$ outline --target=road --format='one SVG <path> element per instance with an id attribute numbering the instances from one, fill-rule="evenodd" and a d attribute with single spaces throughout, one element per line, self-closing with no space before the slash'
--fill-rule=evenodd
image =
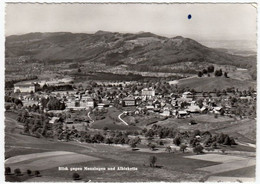
<path id="1" fill-rule="evenodd" d="M 94 120 L 90 117 L 90 113 L 89 111 L 87 115 L 91 122 L 92 123 L 94 123 Z"/>
<path id="2" fill-rule="evenodd" d="M 122 113 L 118 115 L 118 119 L 126 125 L 129 126 L 129 124 L 122 119 L 121 116 L 122 115 L 126 112 L 122 112 Z"/>

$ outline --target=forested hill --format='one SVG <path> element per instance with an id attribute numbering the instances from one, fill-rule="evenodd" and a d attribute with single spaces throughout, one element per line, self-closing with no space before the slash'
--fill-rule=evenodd
<path id="1" fill-rule="evenodd" d="M 202 63 L 209 63 L 225 65 L 230 65 L 243 68 L 249 68 L 256 67 L 256 56 L 241 56 L 229 54 L 218 49 L 209 48 L 201 44 L 194 40 L 188 38 L 184 38 L 180 36 L 169 38 L 156 35 L 148 32 L 144 32 L 136 34 L 99 31 L 94 34 L 60 32 L 52 33 L 32 33 L 21 35 L 8 36 L 6 39 L 6 45 L 5 58 L 13 58 L 23 56 L 28 56 L 28 58 L 35 59 L 40 61 L 57 62 L 65 60 L 70 61 L 81 61 L 100 62 L 112 66 L 123 64 L 130 65 L 132 64 L 146 66 L 146 65 L 153 66 L 171 65 L 181 63 L 193 63 L 197 64 Z"/>

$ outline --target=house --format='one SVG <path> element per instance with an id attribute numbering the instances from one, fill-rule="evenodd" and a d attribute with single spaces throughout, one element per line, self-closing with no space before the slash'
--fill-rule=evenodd
<path id="1" fill-rule="evenodd" d="M 153 97 L 155 96 L 155 90 L 154 89 L 150 87 L 151 88 L 146 88 L 142 89 L 141 94 L 143 97 L 150 97 L 148 98 Z"/>
<path id="2" fill-rule="evenodd" d="M 161 106 L 161 102 L 159 100 L 155 100 L 154 102 L 153 100 L 153 104 L 155 108 L 160 108 Z"/>
<path id="3" fill-rule="evenodd" d="M 94 108 L 94 102 L 93 98 L 92 98 L 88 96 L 82 96 L 81 98 L 82 106 L 85 106 L 87 108 Z"/>
<path id="4" fill-rule="evenodd" d="M 168 108 L 164 108 L 163 112 L 159 115 L 161 115 L 167 117 L 169 117 L 171 114 L 170 110 Z"/>
<path id="5" fill-rule="evenodd" d="M 182 94 L 182 98 L 193 98 L 193 94 L 190 92 L 185 92 Z"/>
<path id="6" fill-rule="evenodd" d="M 136 105 L 140 105 L 142 103 L 142 99 L 140 97 L 136 97 L 135 100 Z"/>
<path id="7" fill-rule="evenodd" d="M 33 83 L 17 83 L 15 84 L 14 85 L 14 93 L 18 92 L 25 93 L 29 93 L 33 92 L 33 94 L 36 90 L 36 85 Z"/>
<path id="8" fill-rule="evenodd" d="M 123 106 L 135 106 L 136 105 L 136 101 L 134 97 L 128 96 L 130 97 L 127 97 L 123 98 Z"/>
<path id="9" fill-rule="evenodd" d="M 205 113 L 203 114 L 207 113 L 208 109 L 208 108 L 204 106 L 200 109 L 201 113 Z"/>
<path id="10" fill-rule="evenodd" d="M 178 111 L 177 119 L 178 118 L 185 118 L 189 116 L 189 113 L 186 111 Z"/>
<path id="11" fill-rule="evenodd" d="M 154 106 L 150 105 L 149 105 L 145 107 L 147 108 L 145 109 L 150 110 L 154 110 Z"/>
<path id="12" fill-rule="evenodd" d="M 201 111 L 200 107 L 194 104 L 190 105 L 187 109 L 187 112 L 194 113 L 200 113 Z"/>
<path id="13" fill-rule="evenodd" d="M 53 124 L 59 121 L 60 119 L 60 117 L 52 117 L 50 121 L 48 122 L 51 124 Z"/>
<path id="14" fill-rule="evenodd" d="M 69 119 L 66 119 L 65 124 L 73 124 L 73 120 L 71 118 L 67 118 Z"/>
<path id="15" fill-rule="evenodd" d="M 20 97 L 20 98 L 22 101 L 24 107 L 32 106 L 31 107 L 34 105 L 39 105 L 39 99 L 40 98 L 36 97 L 30 95 L 28 96 Z"/>
<path id="16" fill-rule="evenodd" d="M 223 108 L 221 107 L 214 107 L 213 109 L 213 113 L 217 114 L 221 114 L 221 113 L 223 110 Z"/>
<path id="17" fill-rule="evenodd" d="M 103 109 L 105 105 L 104 103 L 99 103 L 98 105 L 97 103 L 98 109 Z"/>

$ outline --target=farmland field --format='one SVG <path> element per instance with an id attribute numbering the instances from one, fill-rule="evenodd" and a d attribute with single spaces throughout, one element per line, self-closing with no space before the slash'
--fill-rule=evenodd
<path id="1" fill-rule="evenodd" d="M 18 177 L 11 175 L 6 176 L 6 181 L 65 181 L 64 178 L 68 181 L 72 181 L 72 177 L 73 171 L 59 171 L 57 167 L 64 166 L 71 168 L 95 167 L 100 168 L 135 167 L 138 171 L 77 171 L 80 175 L 83 181 L 104 182 L 116 182 L 120 181 L 125 182 L 170 181 L 204 181 L 212 175 L 217 173 L 208 172 L 211 170 L 202 168 L 217 168 L 221 164 L 220 160 L 215 160 L 211 158 L 215 158 L 214 154 L 205 154 L 204 159 L 198 159 L 198 156 L 194 155 L 191 150 L 187 150 L 185 153 L 181 153 L 176 146 L 174 153 L 166 153 L 164 146 L 158 146 L 157 150 L 153 151 L 147 148 L 145 141 L 137 147 L 135 152 L 128 146 L 83 143 L 75 142 L 59 142 L 47 139 L 40 139 L 33 137 L 20 134 L 22 124 L 17 123 L 15 114 L 8 112 L 6 114 L 6 127 L 5 156 L 6 160 L 5 165 L 11 167 L 13 171 L 16 168 L 20 168 L 24 174 L 27 169 L 36 170 L 40 170 L 42 177 L 29 177 L 25 175 Z M 114 111 L 109 111 L 110 122 L 106 121 L 108 118 L 94 122 L 93 125 L 101 129 L 105 126 L 113 125 L 112 118 L 117 117 L 120 112 Z M 175 121 L 169 119 L 156 123 L 161 124 L 166 123 L 170 126 L 179 126 L 184 128 L 188 126 L 185 120 L 179 119 Z M 249 167 L 254 167 L 254 165 L 244 165 L 240 167 L 233 167 L 223 170 L 223 176 L 225 176 L 234 169 L 238 170 Z M 226 125 L 232 123 L 231 119 L 226 119 L 220 118 L 218 119 L 213 119 L 211 123 L 215 126 L 221 122 Z M 157 156 L 157 168 L 149 167 L 149 156 Z M 205 126 L 206 122 L 207 116 L 197 117 L 192 117 L 201 122 L 199 126 Z M 118 129 L 122 127 L 127 130 L 130 127 L 117 122 Z M 238 149 L 235 147 L 226 152 L 230 154 L 234 153 Z M 237 158 L 237 156 L 228 155 L 226 159 Z M 248 151 L 249 147 L 244 146 L 244 150 Z M 165 143 L 172 141 L 165 139 Z M 238 162 L 244 161 L 248 161 L 243 159 Z M 205 159 L 206 157 L 211 159 Z"/>

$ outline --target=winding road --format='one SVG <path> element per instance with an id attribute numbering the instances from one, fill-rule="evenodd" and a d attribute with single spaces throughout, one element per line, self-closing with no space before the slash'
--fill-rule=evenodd
<path id="1" fill-rule="evenodd" d="M 94 123 L 94 121 L 90 116 L 90 110 L 87 115 L 91 122 L 92 123 Z"/>
<path id="2" fill-rule="evenodd" d="M 123 112 L 122 113 L 118 115 L 118 119 L 126 125 L 129 126 L 129 124 L 122 119 L 121 116 L 122 115 L 126 113 L 125 111 Z"/>

